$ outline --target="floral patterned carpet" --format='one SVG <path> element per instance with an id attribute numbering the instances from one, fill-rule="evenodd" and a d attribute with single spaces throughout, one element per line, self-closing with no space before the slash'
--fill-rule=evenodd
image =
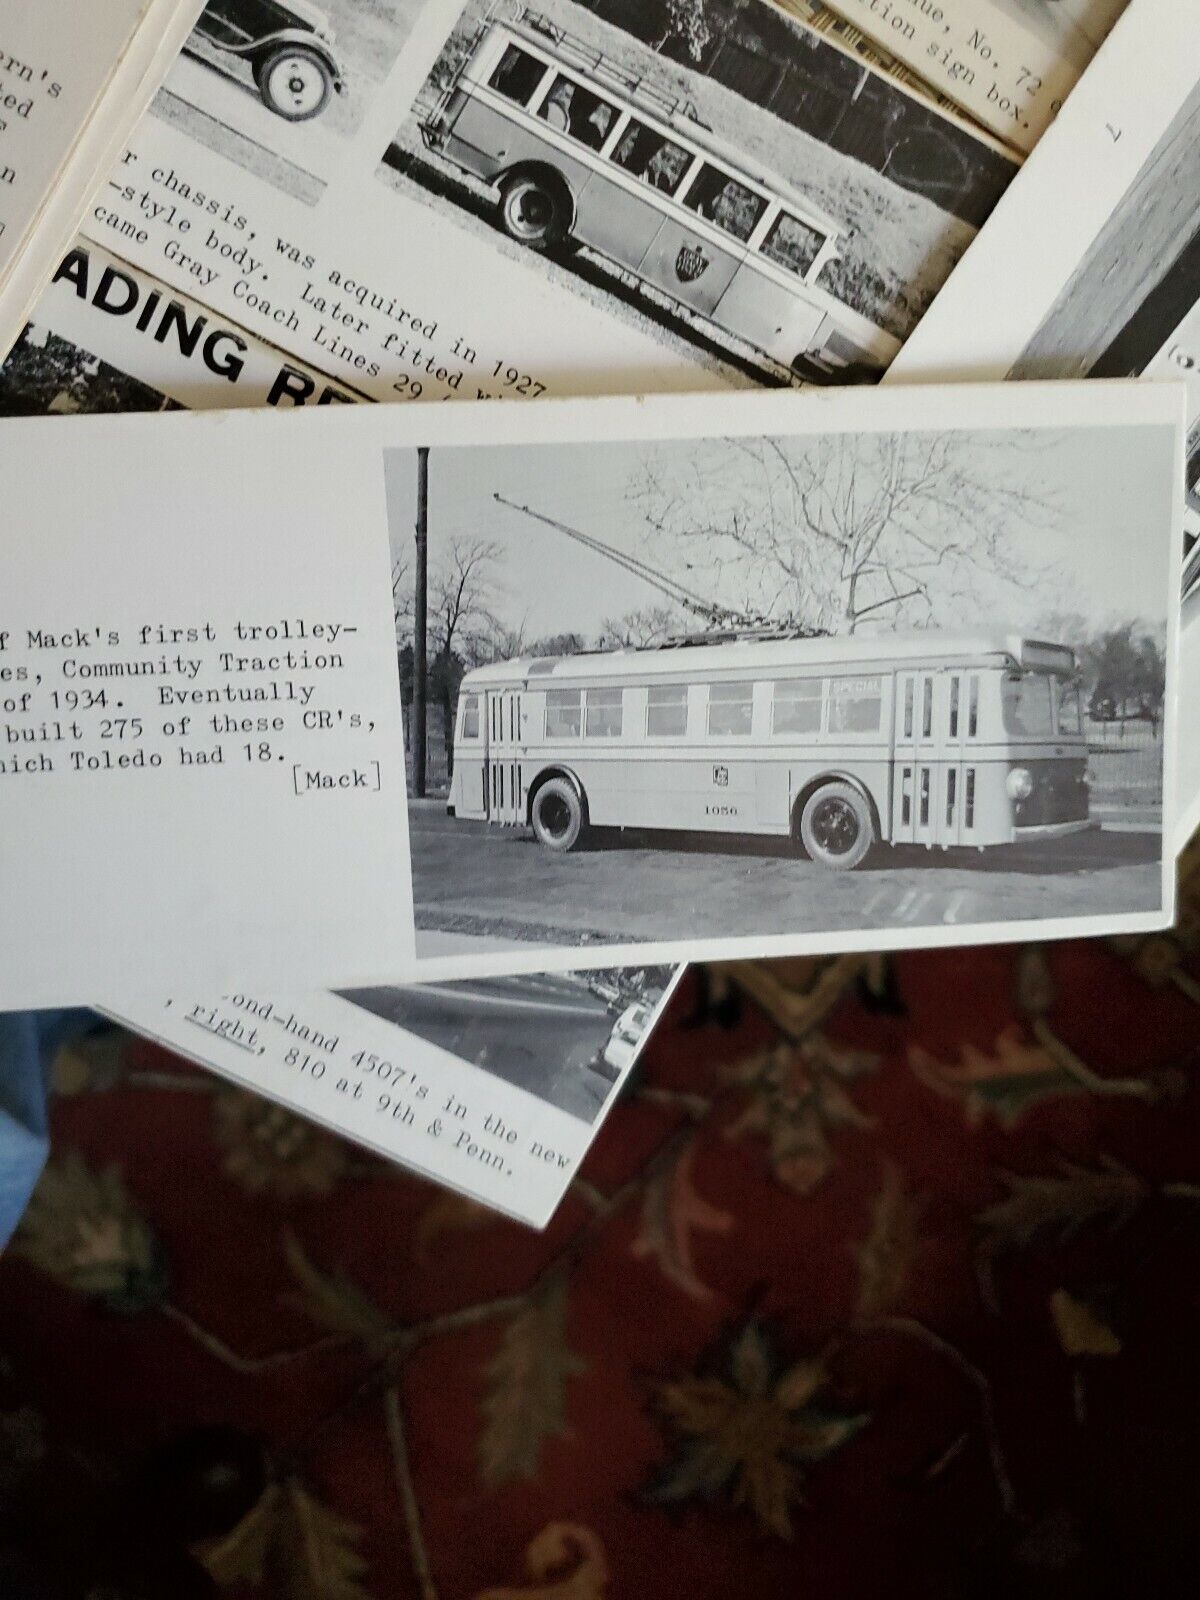
<path id="1" fill-rule="evenodd" d="M 1200 1438 L 1200 857 L 1190 856 L 1177 933 L 1130 941 L 741 965 L 693 972 L 552 1226 L 541 1236 L 448 1196 L 118 1031 L 102 1030 L 58 1055 L 53 1158 L 0 1272 L 0 1592 L 6 1599 L 270 1596 L 274 1600 L 630 1600 L 634 1597 L 1106 1597 L 1195 1595 L 1200 1579 L 1194 1531 Z"/>

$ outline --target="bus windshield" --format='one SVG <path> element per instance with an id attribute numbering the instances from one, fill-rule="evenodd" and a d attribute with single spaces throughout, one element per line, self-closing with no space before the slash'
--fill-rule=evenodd
<path id="1" fill-rule="evenodd" d="M 1052 704 L 1053 680 L 1046 674 L 1030 673 L 1026 674 L 1011 674 L 1004 679 L 1002 686 L 1002 705 L 1005 730 L 1009 735 L 1031 737 L 1051 737 L 1054 732 Z"/>

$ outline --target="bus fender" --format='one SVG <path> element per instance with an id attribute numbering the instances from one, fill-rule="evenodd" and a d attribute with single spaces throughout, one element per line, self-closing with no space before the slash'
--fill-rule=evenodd
<path id="1" fill-rule="evenodd" d="M 539 790 L 551 778 L 559 778 L 569 783 L 576 793 L 582 806 L 585 823 L 588 819 L 588 801 L 583 785 L 577 776 L 571 769 L 561 766 L 550 766 L 541 770 L 530 784 L 527 795 L 526 814 L 526 825 L 532 825 L 532 814 L 534 801 Z"/>
<path id="2" fill-rule="evenodd" d="M 836 769 L 832 769 L 822 773 L 807 782 L 794 798 L 791 811 L 791 835 L 798 840 L 800 836 L 800 818 L 807 801 L 818 789 L 831 782 L 839 782 L 847 784 L 859 793 L 869 808 L 877 842 L 883 842 L 880 813 L 875 798 L 868 786 L 852 773 Z"/>

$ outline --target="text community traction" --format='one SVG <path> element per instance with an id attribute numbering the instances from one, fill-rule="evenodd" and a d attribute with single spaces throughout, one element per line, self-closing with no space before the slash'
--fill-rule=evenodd
<path id="1" fill-rule="evenodd" d="M 332 728 L 374 731 L 368 715 L 338 692 L 359 630 L 355 623 L 294 617 L 260 623 L 239 619 L 224 631 L 209 621 L 188 624 L 144 623 L 132 630 L 95 624 L 61 629 L 0 629 L 0 710 L 3 714 L 0 776 L 161 768 L 165 765 L 222 765 L 229 761 L 290 763 L 297 793 L 326 788 L 378 789 L 378 762 L 354 763 L 341 772 L 323 768 L 317 743 Z"/>

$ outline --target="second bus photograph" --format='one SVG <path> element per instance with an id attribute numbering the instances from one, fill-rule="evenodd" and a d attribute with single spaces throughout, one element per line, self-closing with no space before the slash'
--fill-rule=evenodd
<path id="1" fill-rule="evenodd" d="M 883 932 L 916 943 L 932 929 L 1003 936 L 1009 925 L 1161 911 L 1174 430 L 1075 426 L 1063 426 L 399 449 L 384 451 L 409 793 L 409 826 L 418 960 L 492 956 L 522 948 L 585 951 L 760 937 Z"/>

